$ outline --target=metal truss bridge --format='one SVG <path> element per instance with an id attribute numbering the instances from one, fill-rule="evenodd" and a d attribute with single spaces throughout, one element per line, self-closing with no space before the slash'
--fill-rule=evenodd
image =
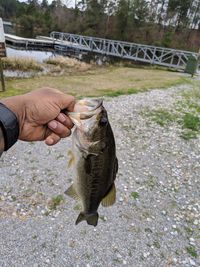
<path id="1" fill-rule="evenodd" d="M 55 50 L 66 51 L 71 48 L 76 49 L 80 51 L 91 52 L 99 54 L 103 56 L 111 56 L 131 60 L 152 64 L 153 64 L 179 69 L 185 69 L 189 56 L 193 55 L 197 57 L 198 53 L 167 48 L 133 43 L 114 40 L 105 39 L 72 34 L 69 33 L 53 32 L 49 36 L 58 43 L 55 46 Z"/>

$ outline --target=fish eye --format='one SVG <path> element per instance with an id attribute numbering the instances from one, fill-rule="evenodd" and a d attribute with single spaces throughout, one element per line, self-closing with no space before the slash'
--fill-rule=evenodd
<path id="1" fill-rule="evenodd" d="M 100 119 L 99 124 L 101 126 L 106 126 L 108 122 L 108 119 L 105 117 L 104 117 Z"/>

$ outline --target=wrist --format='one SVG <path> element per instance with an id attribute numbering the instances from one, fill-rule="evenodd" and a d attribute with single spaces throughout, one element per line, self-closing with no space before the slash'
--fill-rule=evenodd
<path id="1" fill-rule="evenodd" d="M 17 142 L 20 132 L 20 127 L 23 116 L 23 111 L 22 113 L 23 108 L 23 104 L 20 98 L 21 97 L 9 97 L 11 98 L 2 99 L 0 102 L 0 125 L 3 137 L 1 140 L 3 139 L 4 145 L 2 150 L 6 151 Z M 2 143 L 1 146 L 3 145 Z"/>
<path id="2" fill-rule="evenodd" d="M 25 113 L 25 102 L 23 94 L 22 96 L 16 96 L 10 97 L 3 99 L 0 100 L 0 104 L 2 104 L 8 108 L 8 109 L 14 113 L 17 118 L 19 125 L 19 135 L 20 135 L 24 123 Z"/>

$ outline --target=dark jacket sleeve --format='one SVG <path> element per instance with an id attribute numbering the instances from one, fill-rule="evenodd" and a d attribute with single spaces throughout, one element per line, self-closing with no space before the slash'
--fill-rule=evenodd
<path id="1" fill-rule="evenodd" d="M 1 156 L 4 150 L 4 138 L 3 133 L 1 127 L 0 130 L 0 156 Z"/>

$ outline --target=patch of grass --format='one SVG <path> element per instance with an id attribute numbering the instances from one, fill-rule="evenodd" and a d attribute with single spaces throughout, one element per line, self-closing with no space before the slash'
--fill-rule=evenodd
<path id="1" fill-rule="evenodd" d="M 156 185 L 157 183 L 157 177 L 150 175 L 147 180 L 146 182 L 145 180 L 146 185 L 151 188 L 153 189 Z"/>
<path id="2" fill-rule="evenodd" d="M 132 198 L 137 199 L 139 198 L 139 193 L 137 192 L 132 192 L 131 195 Z"/>
<path id="3" fill-rule="evenodd" d="M 194 230 L 193 229 L 189 227 L 186 227 L 184 228 L 187 233 L 187 234 L 191 236 L 194 232 Z"/>
<path id="4" fill-rule="evenodd" d="M 99 92 L 100 90 L 104 96 L 112 97 L 116 97 L 124 94 L 123 90 L 119 90 L 115 91 L 111 90 L 107 89 L 109 90 L 103 89 L 102 91 L 100 88 Z"/>
<path id="5" fill-rule="evenodd" d="M 171 122 L 173 122 L 175 119 L 176 118 L 174 114 L 173 115 L 170 111 L 163 109 L 157 109 L 159 110 L 151 111 L 146 115 L 152 118 L 152 120 L 161 126 L 165 126 Z"/>
<path id="6" fill-rule="evenodd" d="M 188 253 L 189 254 L 193 257 L 197 258 L 198 256 L 198 255 L 194 246 L 188 246 L 190 247 L 186 247 L 186 249 Z"/>
<path id="7" fill-rule="evenodd" d="M 192 81 L 191 83 L 193 87 L 189 90 L 185 91 L 182 95 L 183 96 L 185 100 L 181 102 L 178 103 L 178 106 L 179 110 L 182 114 L 181 118 L 177 122 L 182 126 L 183 130 L 181 136 L 183 139 L 188 140 L 195 138 L 200 134 L 200 90 L 199 81 Z M 185 114 L 184 110 L 188 110 Z"/>
<path id="8" fill-rule="evenodd" d="M 198 131 L 200 128 L 200 118 L 191 113 L 186 113 L 183 118 L 183 128 L 189 129 L 194 131 Z"/>
<path id="9" fill-rule="evenodd" d="M 102 95 L 102 96 L 113 97 L 117 97 L 123 95 L 135 94 L 141 92 L 141 90 L 134 88 L 131 88 L 127 89 L 123 89 L 115 91 L 110 89 L 98 89 L 98 91 L 100 91 Z M 94 97 L 97 95 L 93 94 L 95 95 L 89 95 L 89 97 Z"/>
<path id="10" fill-rule="evenodd" d="M 130 88 L 128 89 L 127 90 L 127 94 L 135 94 L 143 91 L 143 90 L 135 88 Z M 144 90 L 146 91 L 149 90 L 145 88 Z"/>
<path id="11" fill-rule="evenodd" d="M 50 212 L 51 214 L 50 210 L 46 211 L 45 211 L 44 215 L 47 216 L 49 216 Z"/>
<path id="12" fill-rule="evenodd" d="M 158 249 L 162 248 L 161 247 L 160 243 L 158 241 L 154 241 L 153 244 L 153 246 L 157 248 Z"/>
<path id="13" fill-rule="evenodd" d="M 197 138 L 197 133 L 191 130 L 186 130 L 182 132 L 180 136 L 182 138 L 185 140 L 188 140 Z"/>
<path id="14" fill-rule="evenodd" d="M 24 94 L 30 91 L 28 88 L 15 88 L 11 86 L 13 85 L 10 85 L 11 78 L 8 82 L 8 80 L 6 77 L 5 81 L 6 79 L 6 90 L 5 92 L 1 92 L 0 90 L 0 100 L 3 97 L 8 97 L 18 95 Z M 1 85 L 0 88 L 1 90 Z"/>
<path id="15" fill-rule="evenodd" d="M 64 197 L 62 195 L 58 195 L 58 196 L 53 197 L 50 203 L 50 209 L 53 210 L 57 209 L 57 205 L 58 206 L 62 203 L 64 202 Z"/>
<path id="16" fill-rule="evenodd" d="M 191 93 L 194 90 L 190 89 L 190 94 L 189 93 L 190 99 L 185 99 L 185 101 L 177 101 L 173 113 L 169 110 L 164 109 L 160 109 L 149 111 L 144 112 L 143 114 L 151 118 L 151 120 L 155 122 L 161 126 L 168 126 L 170 122 L 171 123 L 173 122 L 178 124 L 182 127 L 182 131 L 180 135 L 180 137 L 186 140 L 191 140 L 189 139 L 197 138 L 200 133 L 200 105 L 197 99 L 196 98 L 199 92 L 199 90 L 197 93 L 195 88 L 195 92 Z"/>
<path id="17" fill-rule="evenodd" d="M 11 197 L 12 201 L 16 201 L 17 199 L 17 197 L 13 195 Z"/>
<path id="18" fill-rule="evenodd" d="M 182 94 L 185 98 L 190 100 L 193 99 L 200 100 L 200 90 L 199 81 L 194 81 L 190 83 L 194 86 L 193 87 L 192 89 L 187 91 Z"/>
<path id="19" fill-rule="evenodd" d="M 4 67 L 2 68 L 11 70 L 26 71 L 42 71 L 43 69 L 42 64 L 39 63 L 35 60 L 31 58 L 13 57 L 2 58 L 3 66 Z"/>
<path id="20" fill-rule="evenodd" d="M 182 134 L 180 135 L 183 139 L 188 140 L 192 139 L 197 138 L 197 137 L 200 132 L 200 117 L 192 113 L 185 113 L 182 118 L 183 119 L 179 120 L 179 124 L 181 124 L 183 129 Z"/>
<path id="21" fill-rule="evenodd" d="M 112 65 L 111 67 L 97 68 L 82 72 L 74 71 L 70 76 L 65 74 L 57 76 L 49 75 L 31 78 L 15 79 L 6 79 L 6 83 L 7 91 L 3 93 L 0 93 L 0 98 L 2 97 L 21 94 L 42 87 L 49 87 L 56 88 L 66 93 L 71 94 L 77 97 L 85 96 L 93 96 L 97 97 L 102 95 L 109 96 L 118 96 L 124 94 L 131 94 L 159 88 L 165 88 L 189 82 L 179 74 L 161 70 L 114 67 Z"/>
<path id="22" fill-rule="evenodd" d="M 194 110 L 194 112 L 200 113 L 200 104 L 197 103 L 193 101 L 188 101 L 187 106 L 189 109 Z"/>

